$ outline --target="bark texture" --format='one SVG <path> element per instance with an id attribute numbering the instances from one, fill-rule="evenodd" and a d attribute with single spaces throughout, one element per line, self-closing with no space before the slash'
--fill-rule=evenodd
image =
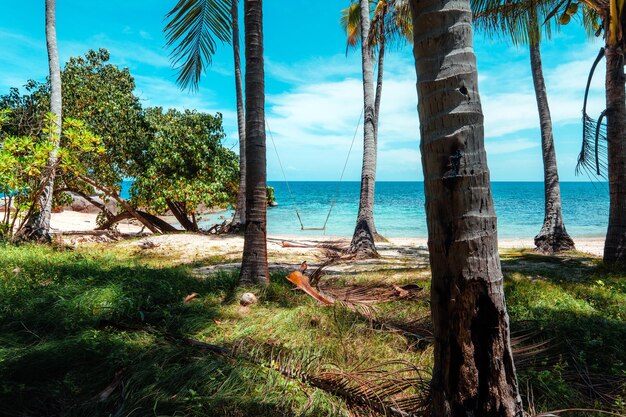
<path id="1" fill-rule="evenodd" d="M 622 47 L 607 44 L 605 53 L 606 61 L 606 99 L 607 113 L 608 167 L 610 200 L 609 221 L 604 250 L 604 262 L 622 267 L 626 266 L 626 112 L 624 80 L 624 59 Z"/>
<path id="2" fill-rule="evenodd" d="M 247 168 L 246 173 L 246 225 L 242 264 L 240 274 L 240 283 L 269 284 L 269 276 L 267 260 L 266 225 L 266 144 L 264 106 L 265 102 L 264 85 L 263 34 L 262 11 L 262 0 L 244 0 L 245 53 L 246 65 L 245 84 L 246 98 L 245 102 L 246 106 L 245 111 L 246 142 L 245 151 Z"/>
<path id="3" fill-rule="evenodd" d="M 55 145 L 49 157 L 47 166 L 42 176 L 41 192 L 38 199 L 39 210 L 26 234 L 30 240 L 51 241 L 50 224 L 57 157 L 57 148 L 60 140 L 62 121 L 62 98 L 60 66 L 56 34 L 56 0 L 45 0 L 45 27 L 48 58 L 51 95 L 50 100 L 50 111 L 54 116 L 54 124 L 52 132 L 50 133 Z"/>
<path id="4" fill-rule="evenodd" d="M 373 215 L 376 163 L 377 155 L 375 129 L 375 113 L 374 109 L 375 101 L 373 83 L 373 71 L 371 49 L 369 43 L 370 19 L 369 0 L 360 0 L 360 11 L 362 70 L 364 98 L 364 142 L 359 207 L 356 225 L 350 247 L 350 251 L 358 257 L 378 257 L 374 241 L 376 234 Z"/>
<path id="5" fill-rule="evenodd" d="M 510 345 L 510 330 L 503 289 L 503 279 L 497 247 L 497 228 L 484 146 L 483 117 L 478 91 L 476 63 L 472 45 L 472 26 L 469 0 L 411 0 L 414 36 L 414 54 L 416 65 L 422 160 L 423 165 L 430 259 L 432 273 L 431 310 L 434 326 L 434 364 L 432 384 L 433 416 L 521 417 L 523 412 Z"/>
<path id="6" fill-rule="evenodd" d="M 531 69 L 540 122 L 541 139 L 544 174 L 544 201 L 545 207 L 544 220 L 541 230 L 534 240 L 537 250 L 542 252 L 551 253 L 575 249 L 573 241 L 567 232 L 563 220 L 559 178 L 558 173 L 552 128 L 552 123 L 543 74 L 539 42 L 530 44 L 530 51 Z"/>
<path id="7" fill-rule="evenodd" d="M 233 220 L 232 225 L 241 228 L 245 227 L 246 219 L 246 166 L 245 143 L 245 119 L 243 89 L 241 71 L 239 33 L 238 8 L 238 0 L 232 0 L 231 6 L 232 28 L 232 38 L 234 61 L 236 95 L 237 115 L 239 143 L 239 155 L 240 181 L 238 190 L 236 208 Z"/>

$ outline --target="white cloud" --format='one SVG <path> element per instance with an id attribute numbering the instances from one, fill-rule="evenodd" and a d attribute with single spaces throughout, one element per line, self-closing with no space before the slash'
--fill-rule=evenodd
<path id="1" fill-rule="evenodd" d="M 507 138 L 498 140 L 490 139 L 485 140 L 486 151 L 488 155 L 509 154 L 520 151 L 539 147 L 539 140 L 532 141 L 524 138 L 518 139 L 511 139 Z"/>

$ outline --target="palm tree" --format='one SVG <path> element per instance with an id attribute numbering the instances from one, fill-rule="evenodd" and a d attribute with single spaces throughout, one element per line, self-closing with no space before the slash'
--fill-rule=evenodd
<path id="1" fill-rule="evenodd" d="M 56 0 L 45 0 L 46 38 L 49 68 L 50 88 L 50 110 L 53 116 L 53 123 L 49 133 L 55 146 L 49 156 L 47 167 L 42 176 L 38 200 L 39 212 L 34 218 L 26 233 L 29 239 L 45 241 L 51 241 L 50 225 L 56 166 L 57 166 L 57 149 L 61 136 L 62 114 L 62 99 L 60 66 L 56 34 Z"/>
<path id="2" fill-rule="evenodd" d="M 605 45 L 592 68 L 592 72 L 601 56 L 605 55 L 606 61 L 605 91 L 606 97 L 606 107 L 597 121 L 592 120 L 585 112 L 587 93 L 585 95 L 585 103 L 583 111 L 583 144 L 578 168 L 583 168 L 597 175 L 602 175 L 601 168 L 605 164 L 599 160 L 602 155 L 607 154 L 607 166 L 610 198 L 609 219 L 603 257 L 605 263 L 623 268 L 626 268 L 626 96 L 624 86 L 624 52 L 626 48 L 626 8 L 623 0 L 586 0 L 582 6 L 583 21 L 589 25 L 597 24 L 597 18 L 602 22 L 598 26 L 598 35 L 604 30 Z M 570 20 L 567 5 L 559 4 L 551 13 L 560 14 L 564 25 Z M 606 127 L 601 123 L 606 116 Z"/>
<path id="3" fill-rule="evenodd" d="M 363 109 L 364 125 L 363 129 L 364 133 L 363 157 L 359 206 L 355 230 L 350 247 L 350 251 L 360 257 L 378 257 L 374 241 L 377 233 L 375 228 L 373 214 L 375 181 L 376 171 L 377 147 L 375 132 L 375 124 L 376 118 L 375 107 L 375 97 L 373 83 L 373 70 L 371 44 L 366 41 L 361 43 L 362 71 L 364 105 Z M 370 27 L 370 17 L 369 0 L 360 0 L 359 6 L 360 16 L 360 29 L 361 39 L 369 39 Z"/>
<path id="4" fill-rule="evenodd" d="M 240 181 L 238 190 L 236 208 L 232 224 L 237 229 L 244 228 L 246 221 L 245 213 L 246 189 L 245 182 L 246 172 L 245 145 L 245 118 L 243 92 L 240 57 L 239 34 L 238 5 L 238 0 L 232 0 L 231 8 L 232 28 L 232 41 L 234 61 L 235 83 L 236 91 L 237 119 L 238 125 L 240 169 Z"/>
<path id="5" fill-rule="evenodd" d="M 503 279 L 498 252 L 496 219 L 485 152 L 483 118 L 478 89 L 476 62 L 472 44 L 472 19 L 469 0 L 410 0 L 414 35 L 414 54 L 417 77 L 418 104 L 428 232 L 428 243 L 432 275 L 431 294 L 431 310 L 434 326 L 434 365 L 432 382 L 433 416 L 522 416 L 523 412 L 510 345 L 510 329 L 503 288 Z"/>
<path id="6" fill-rule="evenodd" d="M 244 247 L 240 278 L 241 283 L 269 284 L 269 276 L 267 260 L 266 195 L 266 144 L 264 107 L 265 103 L 264 74 L 262 0 L 244 0 L 245 53 L 246 65 L 245 83 L 246 99 L 245 117 L 246 139 L 245 153 L 246 159 L 246 221 Z"/>
<path id="7" fill-rule="evenodd" d="M 574 249 L 574 242 L 566 231 L 563 219 L 560 187 L 552 129 L 552 123 L 544 79 L 540 53 L 541 31 L 539 25 L 539 19 L 547 16 L 553 8 L 551 1 L 524 0 L 519 2 L 514 2 L 503 0 L 471 0 L 471 7 L 474 14 L 474 23 L 488 35 L 510 36 L 514 44 L 529 44 L 531 69 L 540 122 L 540 126 L 544 175 L 544 220 L 541 230 L 534 240 L 538 251 L 550 253 Z M 550 21 L 543 25 L 545 34 L 549 37 L 551 32 Z"/>
<path id="8" fill-rule="evenodd" d="M 370 9 L 368 1 L 352 2 L 348 8 L 342 10 L 342 15 L 340 23 L 346 32 L 348 47 L 355 47 L 361 44 L 364 97 L 364 146 L 359 207 L 356 226 L 350 248 L 351 252 L 360 257 L 377 256 L 375 241 L 384 239 L 376 232 L 373 215 L 378 133 L 378 124 L 383 81 L 385 49 L 387 38 L 392 36 L 401 31 L 403 27 L 397 21 L 406 20 L 406 14 L 398 18 L 396 10 L 407 10 L 407 8 L 392 8 L 390 14 L 390 3 L 386 0 L 379 0 L 374 9 L 373 18 L 370 23 Z M 375 94 L 373 88 L 373 78 L 372 59 L 375 46 L 378 48 L 378 67 Z M 368 41 L 360 42 L 362 38 Z M 405 0 L 401 3 L 407 4 Z"/>
<path id="9" fill-rule="evenodd" d="M 266 228 L 266 146 L 265 142 L 263 37 L 262 16 L 262 0 L 244 0 L 245 54 L 246 64 L 245 87 L 246 91 L 245 110 L 245 143 L 246 222 L 244 248 L 240 276 L 240 283 L 252 283 L 269 284 L 269 275 L 267 261 Z M 172 56 L 175 64 L 180 64 L 178 82 L 184 88 L 197 88 L 203 68 L 211 62 L 211 56 L 215 51 L 216 43 L 214 37 L 224 42 L 228 41 L 232 30 L 231 16 L 233 4 L 227 0 L 180 0 L 166 18 L 170 19 L 165 28 L 168 46 L 174 46 Z"/>

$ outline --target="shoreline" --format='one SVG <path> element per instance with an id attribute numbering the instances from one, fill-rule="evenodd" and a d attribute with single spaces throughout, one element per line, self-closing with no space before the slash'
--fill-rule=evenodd
<path id="1" fill-rule="evenodd" d="M 51 223 L 52 232 L 61 234 L 72 232 L 92 232 L 97 226 L 95 221 L 98 214 L 65 210 L 64 211 L 52 214 Z M 316 242 L 332 240 L 343 240 L 349 242 L 351 236 L 307 235 L 279 234 L 268 234 L 268 238 L 274 242 L 283 240 L 301 242 Z M 595 256 L 603 256 L 604 237 L 573 237 L 577 251 L 591 254 Z M 533 237 L 506 237 L 498 239 L 498 248 L 503 249 L 531 249 L 535 248 Z M 181 243 L 187 243 L 198 236 L 204 236 L 211 240 L 211 244 L 215 246 L 221 246 L 221 243 L 239 246 L 239 239 L 242 245 L 243 237 L 228 235 L 233 239 L 228 239 L 223 236 L 195 235 L 187 233 L 181 233 L 176 236 L 187 236 L 176 240 L 182 240 Z M 390 247 L 412 247 L 427 248 L 427 237 L 387 237 Z M 141 234 L 143 227 L 133 220 L 124 220 L 118 224 L 117 230 L 124 234 Z M 169 222 L 176 220 L 171 216 L 160 216 L 165 220 Z M 74 243 L 80 243 L 77 239 L 73 239 Z M 383 242 L 380 246 L 386 246 Z"/>

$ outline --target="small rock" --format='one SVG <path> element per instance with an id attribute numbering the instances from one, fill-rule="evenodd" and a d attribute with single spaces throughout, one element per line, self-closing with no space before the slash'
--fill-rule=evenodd
<path id="1" fill-rule="evenodd" d="M 254 294 L 250 293 L 243 293 L 240 299 L 240 304 L 243 306 L 247 306 L 253 304 L 257 302 L 257 298 Z"/>

